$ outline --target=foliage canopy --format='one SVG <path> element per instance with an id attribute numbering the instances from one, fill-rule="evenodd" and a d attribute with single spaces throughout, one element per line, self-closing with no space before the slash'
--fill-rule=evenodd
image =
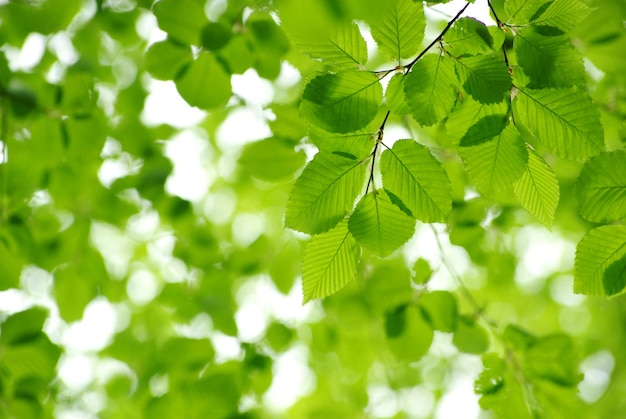
<path id="1" fill-rule="evenodd" d="M 302 418 L 319 417 L 446 417 L 460 401 L 451 399 L 460 382 L 473 382 L 472 413 L 482 409 L 502 418 L 619 417 L 626 411 L 625 305 L 626 277 L 626 7 L 623 0 L 479 0 L 462 3 L 450 15 L 437 10 L 444 1 L 306 0 L 0 0 L 0 418 L 70 417 L 80 413 L 96 417 Z M 147 105 L 167 85 L 201 116 L 190 125 L 154 120 Z M 262 127 L 238 143 L 237 133 L 255 117 Z M 485 18 L 469 17 L 481 9 Z"/>

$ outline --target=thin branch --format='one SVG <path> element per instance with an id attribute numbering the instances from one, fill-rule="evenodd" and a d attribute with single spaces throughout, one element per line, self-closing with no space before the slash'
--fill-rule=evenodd
<path id="1" fill-rule="evenodd" d="M 507 30 L 507 26 L 498 16 L 491 2 L 491 0 L 488 0 L 488 5 L 494 17 L 499 28 L 505 32 L 506 34 Z M 502 50 L 504 57 L 505 62 L 511 73 L 511 68 L 506 50 L 506 46 L 504 41 L 502 45 Z"/>

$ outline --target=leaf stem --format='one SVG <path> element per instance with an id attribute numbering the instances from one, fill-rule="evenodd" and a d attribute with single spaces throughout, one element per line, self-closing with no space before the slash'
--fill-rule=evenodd
<path id="1" fill-rule="evenodd" d="M 491 0 L 488 0 L 488 5 L 495 19 L 498 26 L 501 30 L 506 33 L 507 32 L 506 27 L 507 29 L 507 26 L 498 16 L 492 4 Z M 503 41 L 502 48 L 502 50 L 505 62 L 510 72 L 512 71 L 506 50 L 506 38 L 504 43 Z"/>
<path id="2" fill-rule="evenodd" d="M 374 178 L 374 172 L 377 152 L 380 144 L 382 143 L 384 132 L 384 128 L 387 122 L 390 115 L 390 111 L 388 110 L 378 130 L 376 137 L 376 143 L 373 150 L 371 154 L 372 158 L 372 162 L 370 168 L 370 172 L 366 189 L 365 193 L 367 194 L 371 185 L 373 190 L 375 191 Z"/>

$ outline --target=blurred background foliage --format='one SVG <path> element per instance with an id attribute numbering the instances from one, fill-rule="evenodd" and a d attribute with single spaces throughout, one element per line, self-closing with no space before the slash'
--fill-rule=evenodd
<path id="1" fill-rule="evenodd" d="M 511 201 L 494 201 L 475 194 L 460 164 L 448 150 L 450 138 L 443 123 L 424 129 L 408 119 L 390 119 L 387 135 L 414 136 L 437 149 L 454 187 L 453 210 L 447 225 L 421 225 L 403 251 L 383 260 L 364 253 L 356 280 L 334 296 L 301 306 L 300 266 L 305 236 L 284 229 L 284 208 L 295 177 L 314 151 L 297 110 L 304 79 L 324 67 L 292 47 L 289 33 L 323 31 L 334 22 L 370 19 L 378 13 L 378 1 L 160 0 L 0 0 L 0 290 L 0 417 L 217 418 L 449 417 L 461 407 L 467 417 L 480 415 L 476 393 L 482 395 L 481 406 L 499 417 L 527 417 L 535 402 L 544 417 L 621 417 L 626 411 L 626 307 L 623 298 L 587 298 L 572 294 L 574 246 L 590 225 L 578 216 L 574 186 L 582 164 L 547 156 L 560 183 L 560 200 L 553 229 L 549 232 Z M 607 149 L 623 149 L 626 136 L 626 6 L 622 0 L 588 0 L 593 12 L 570 33 L 576 48 L 585 56 L 588 90 L 601 109 Z M 153 92 L 174 87 L 188 104 L 211 112 L 182 108 L 193 120 L 179 124 L 153 117 L 156 111 L 176 112 L 175 106 Z M 428 12 L 425 43 L 442 29 L 450 17 L 440 12 Z M 386 61 L 370 44 L 368 68 L 385 67 Z M 487 9 L 486 1 L 478 0 L 473 7 Z M 492 3 L 504 15 L 503 0 Z"/>

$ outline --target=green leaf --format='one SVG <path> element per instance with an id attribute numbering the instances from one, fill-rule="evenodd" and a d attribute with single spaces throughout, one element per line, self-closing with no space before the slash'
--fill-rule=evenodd
<path id="1" fill-rule="evenodd" d="M 304 165 L 306 156 L 303 150 L 295 151 L 293 145 L 275 138 L 270 138 L 260 141 L 251 143 L 245 146 L 239 159 L 239 163 L 243 166 L 253 175 L 261 179 L 269 181 L 278 181 L 285 178 L 292 177 L 296 171 Z"/>
<path id="2" fill-rule="evenodd" d="M 458 75 L 465 91 L 480 103 L 492 104 L 502 102 L 506 94 L 508 94 L 512 82 L 510 74 L 507 67 L 498 54 L 494 53 L 489 55 L 476 56 L 459 59 L 456 66 Z"/>
<path id="3" fill-rule="evenodd" d="M 367 62 L 368 54 L 366 43 L 356 23 L 336 25 L 331 31 L 327 38 L 315 38 L 314 42 L 311 38 L 307 41 L 299 40 L 295 40 L 296 45 L 304 52 L 312 58 L 321 60 L 323 63 L 333 67 L 344 69 L 358 67 L 363 65 Z"/>
<path id="4" fill-rule="evenodd" d="M 593 222 L 607 222 L 620 220 L 626 217 L 626 151 L 616 151 L 609 153 L 603 153 L 587 161 L 582 169 L 578 180 L 577 189 L 579 204 L 578 208 L 581 215 L 586 219 Z"/>
<path id="5" fill-rule="evenodd" d="M 210 51 L 215 51 L 220 49 L 226 45 L 232 36 L 232 30 L 228 26 L 221 22 L 209 22 L 202 28 L 201 35 L 201 42 L 203 47 Z"/>
<path id="6" fill-rule="evenodd" d="M 584 86 L 586 75 L 581 55 L 572 45 L 567 36 L 554 36 L 548 37 L 541 35 L 531 28 L 526 28 L 519 31 L 515 38 L 514 47 L 519 65 L 530 79 L 532 88 Z"/>
<path id="7" fill-rule="evenodd" d="M 459 316 L 456 325 L 456 329 L 454 330 L 453 343 L 459 351 L 471 354 L 481 354 L 485 352 L 489 349 L 489 337 L 485 331 L 472 317 L 463 315 L 465 316 Z"/>
<path id="8" fill-rule="evenodd" d="M 0 291 L 18 287 L 21 271 L 22 271 L 23 263 L 20 259 L 16 257 L 14 253 L 9 250 L 3 241 L 0 240 Z"/>
<path id="9" fill-rule="evenodd" d="M 549 0 L 506 0 L 504 3 L 505 12 L 509 15 L 508 23 L 522 25 L 527 24 L 536 13 L 541 6 L 547 4 Z"/>
<path id="10" fill-rule="evenodd" d="M 528 153 L 528 164 L 525 171 L 520 178 L 514 185 L 514 191 L 515 195 L 525 209 L 539 221 L 549 229 L 553 226 L 555 213 L 559 200 L 559 185 L 555 175 L 549 165 L 533 150 L 529 148 Z"/>
<path id="11" fill-rule="evenodd" d="M 432 54 L 428 54 L 415 64 L 405 80 L 405 94 L 406 100 L 410 107 L 414 118 L 420 125 L 430 126 L 444 119 L 448 114 L 454 105 L 457 97 L 456 78 L 452 61 L 448 57 Z"/>
<path id="12" fill-rule="evenodd" d="M 432 342 L 434 334 L 432 329 L 415 306 L 408 306 L 404 311 L 404 326 L 401 333 L 386 338 L 390 349 L 393 354 L 398 360 L 406 362 L 415 362 L 422 358 L 428 350 Z"/>
<path id="13" fill-rule="evenodd" d="M 34 307 L 29 309 L 13 314 L 2 323 L 2 333 L 0 336 L 0 343 L 3 345 L 17 345 L 26 343 L 36 338 L 41 334 L 44 323 L 48 315 L 47 311 L 40 307 Z"/>
<path id="14" fill-rule="evenodd" d="M 287 204 L 285 225 L 288 227 L 305 233 L 314 234 L 324 232 L 335 226 L 353 207 L 355 199 L 362 189 L 365 176 L 366 165 L 360 161 L 322 151 L 317 154 L 311 162 L 307 165 L 295 184 Z"/>
<path id="15" fill-rule="evenodd" d="M 368 193 L 363 197 L 357 205 L 355 210 L 350 217 L 348 226 L 355 239 L 364 247 L 372 250 L 382 257 L 386 257 L 412 237 L 415 227 L 415 220 L 404 212 L 390 200 L 386 192 L 379 190 Z"/>
<path id="16" fill-rule="evenodd" d="M 574 292 L 593 296 L 608 295 L 615 295 L 617 290 L 623 282 L 623 271 L 620 276 L 620 262 L 626 255 L 626 225 L 608 225 L 596 228 L 588 232 L 577 245 L 575 263 Z"/>
<path id="17" fill-rule="evenodd" d="M 513 103 L 516 123 L 520 123 L 530 130 L 534 136 L 538 138 L 545 147 L 558 156 L 568 159 L 584 159 L 600 152 L 604 147 L 604 135 L 597 109 L 587 94 L 575 89 L 544 89 L 540 90 L 520 89 L 518 94 Z"/>
<path id="18" fill-rule="evenodd" d="M 200 42 L 200 32 L 203 27 L 208 21 L 204 12 L 204 2 L 196 0 L 160 0 L 154 4 L 153 12 L 157 20 L 159 28 L 166 32 L 173 38 L 182 43 L 198 45 Z"/>
<path id="19" fill-rule="evenodd" d="M 364 276 L 364 285 L 363 292 L 368 303 L 376 313 L 381 313 L 387 311 L 393 310 L 399 306 L 403 306 L 409 303 L 413 297 L 413 292 L 410 282 L 410 273 L 407 267 L 402 264 L 398 264 L 396 259 L 391 258 L 383 260 L 376 260 L 373 264 L 371 272 L 367 272 Z"/>
<path id="20" fill-rule="evenodd" d="M 571 338 L 562 334 L 554 334 L 537 339 L 534 343 L 529 346 L 525 354 L 525 369 L 528 375 L 543 379 L 549 380 L 562 386 L 574 386 L 580 382 L 582 375 L 578 371 L 578 361 Z"/>
<path id="21" fill-rule="evenodd" d="M 429 149 L 411 140 L 401 140 L 394 143 L 393 148 L 383 151 L 381 158 L 381 170 L 385 189 L 399 199 L 411 212 L 414 217 L 424 222 L 444 222 L 451 210 L 451 184 L 441 164 L 430 153 Z"/>
<path id="22" fill-rule="evenodd" d="M 145 59 L 146 70 L 155 78 L 161 80 L 173 80 L 185 66 L 192 62 L 193 59 L 192 52 L 189 46 L 185 46 L 168 40 L 153 43 L 146 52 Z"/>
<path id="23" fill-rule="evenodd" d="M 320 151 L 335 152 L 347 154 L 354 156 L 354 158 L 363 158 L 368 156 L 372 151 L 377 133 L 364 131 L 359 131 L 352 133 L 338 134 L 340 133 L 330 133 L 312 125 L 309 128 L 309 138 L 313 144 L 317 146 Z"/>
<path id="24" fill-rule="evenodd" d="M 176 86 L 179 93 L 186 102 L 201 109 L 210 109 L 225 105 L 230 98 L 232 93 L 230 80 L 230 76 L 213 54 L 209 54 L 205 52 L 201 52 L 196 59 L 176 80 Z"/>
<path id="25" fill-rule="evenodd" d="M 446 51 L 456 57 L 469 55 L 486 54 L 493 52 L 493 38 L 486 26 L 481 22 L 473 18 L 465 17 L 457 20 L 449 31 L 444 35 L 444 42 L 446 45 Z"/>
<path id="26" fill-rule="evenodd" d="M 538 17 L 532 20 L 533 25 L 554 27 L 564 32 L 566 32 L 573 28 L 590 14 L 592 9 L 580 0 L 554 0 L 549 5 Z"/>
<path id="27" fill-rule="evenodd" d="M 468 173 L 480 192 L 488 196 L 495 196 L 511 187 L 511 185 L 521 177 L 524 172 L 528 158 L 525 144 L 516 128 L 512 125 L 508 125 L 496 138 L 478 145 L 470 147 L 462 147 L 458 152 L 464 162 Z"/>
<path id="28" fill-rule="evenodd" d="M 328 232 L 313 236 L 305 250 L 303 258 L 302 276 L 303 290 L 303 304 L 313 299 L 321 298 L 331 295 L 345 286 L 354 278 L 360 255 L 360 248 L 348 229 L 348 223 L 344 221 Z"/>
<path id="29" fill-rule="evenodd" d="M 335 74 L 323 74 L 315 77 L 306 85 L 303 95 L 300 110 L 303 117 L 326 131 L 344 133 L 352 132 L 363 128 L 371 122 L 375 116 L 382 101 L 382 88 L 377 77 L 372 72 L 352 71 L 346 71 Z"/>
<path id="30" fill-rule="evenodd" d="M 490 115 L 484 117 L 479 120 L 468 129 L 460 140 L 459 145 L 462 147 L 471 147 L 481 145 L 493 139 L 501 134 L 505 127 L 507 122 L 507 117 L 503 114 L 496 114 Z"/>
<path id="31" fill-rule="evenodd" d="M 390 111 L 397 115 L 405 115 L 411 113 L 411 109 L 407 103 L 405 97 L 404 89 L 405 81 L 405 75 L 402 73 L 398 73 L 393 76 L 389 82 L 385 94 L 386 102 Z"/>
<path id="32" fill-rule="evenodd" d="M 433 271 L 429 263 L 426 259 L 422 258 L 418 258 L 415 262 L 413 266 L 413 270 L 414 274 L 413 278 L 413 282 L 418 285 L 422 285 L 428 282 L 432 275 Z"/>
<path id="33" fill-rule="evenodd" d="M 425 29 L 425 17 L 422 3 L 409 0 L 388 0 L 384 2 L 385 6 L 378 18 L 369 22 L 372 36 L 378 45 L 380 51 L 394 60 L 398 60 L 411 57 L 417 53 L 421 45 Z"/>
<path id="34" fill-rule="evenodd" d="M 471 97 L 467 96 L 458 102 L 446 120 L 446 131 L 452 142 L 462 141 L 466 144 L 470 144 L 479 143 L 494 137 L 504 128 L 505 116 L 508 112 L 508 105 L 505 101 L 495 104 L 482 104 L 474 100 Z M 489 132 L 494 134 L 483 135 L 483 131 L 476 128 L 482 126 Z M 481 121 L 486 117 L 491 117 L 486 121 Z M 471 132 L 468 129 L 475 127 Z M 494 117 L 499 116 L 499 121 Z"/>
<path id="35" fill-rule="evenodd" d="M 458 315 L 457 308 L 457 302 L 453 295 L 447 291 L 432 291 L 432 292 L 421 295 L 419 299 L 419 307 L 425 317 L 430 323 L 435 330 L 450 333 L 455 331 Z"/>
<path id="36" fill-rule="evenodd" d="M 613 296 L 621 293 L 626 286 L 626 256 L 608 265 L 603 275 L 603 283 L 605 291 L 608 296 Z"/>

